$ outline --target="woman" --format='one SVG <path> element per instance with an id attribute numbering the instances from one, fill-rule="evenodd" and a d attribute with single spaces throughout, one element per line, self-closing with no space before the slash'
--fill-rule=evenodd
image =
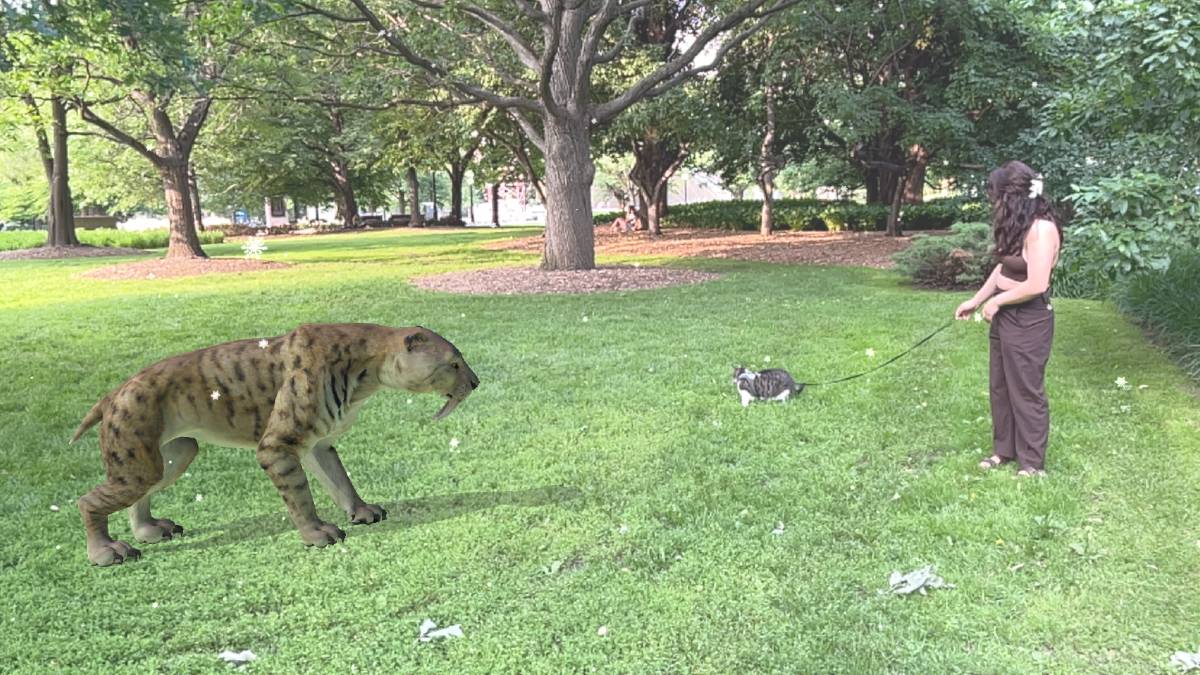
<path id="1" fill-rule="evenodd" d="M 982 317 L 990 323 L 990 398 L 993 427 L 993 454 L 978 465 L 985 471 L 1016 460 L 1019 465 L 1018 476 L 1044 475 L 1044 464 L 1049 428 L 1049 412 L 1044 386 L 1044 375 L 1054 333 L 1054 319 L 1049 298 L 1051 273 L 1061 244 L 1061 226 L 1050 202 L 1042 193 L 1042 177 L 1020 161 L 1010 161 L 989 174 L 986 189 L 993 206 L 992 217 L 996 256 L 999 262 L 976 295 L 957 307 L 954 318 L 965 321 L 982 303 Z"/>

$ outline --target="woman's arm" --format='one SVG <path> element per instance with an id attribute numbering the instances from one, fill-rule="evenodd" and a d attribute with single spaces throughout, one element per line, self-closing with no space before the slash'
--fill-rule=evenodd
<path id="1" fill-rule="evenodd" d="M 1047 291 L 1049 287 L 1051 273 L 1058 251 L 1060 242 L 1057 229 L 1051 221 L 1039 220 L 1034 223 L 1025 242 L 1024 255 L 1027 265 L 1027 279 L 1012 288 L 997 295 L 988 302 L 997 306 L 1020 303 L 1040 295 Z"/>
<path id="2" fill-rule="evenodd" d="M 989 298 L 996 292 L 998 285 L 997 279 L 1000 274 L 1001 266 L 997 265 L 977 293 L 970 299 L 960 304 L 955 313 L 955 318 L 961 320 L 965 319 L 982 303 Z"/>

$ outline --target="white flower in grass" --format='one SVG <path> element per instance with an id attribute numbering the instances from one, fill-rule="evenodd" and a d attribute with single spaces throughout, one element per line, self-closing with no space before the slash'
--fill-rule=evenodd
<path id="1" fill-rule="evenodd" d="M 608 632 L 607 626 L 601 625 L 597 630 L 597 635 L 603 637 L 607 636 Z"/>
<path id="2" fill-rule="evenodd" d="M 629 531 L 628 525 L 622 524 L 617 532 L 622 535 L 627 534 Z"/>
<path id="3" fill-rule="evenodd" d="M 242 248 L 245 259 L 260 259 L 262 255 L 268 248 L 261 236 L 252 236 L 243 244 Z"/>
<path id="4" fill-rule="evenodd" d="M 265 339 L 261 339 L 257 344 L 260 349 L 267 349 L 269 345 L 269 341 Z"/>
<path id="5" fill-rule="evenodd" d="M 975 312 L 973 316 L 973 320 L 976 322 L 982 322 L 983 320 L 983 316 L 981 312 Z"/>
<path id="6" fill-rule="evenodd" d="M 785 530 L 785 526 L 783 522 L 777 522 L 774 529 L 772 530 L 772 534 L 776 536 L 782 535 Z"/>
<path id="7" fill-rule="evenodd" d="M 221 398 L 221 394 L 218 390 L 214 390 L 210 395 L 210 397 L 213 401 L 217 401 Z"/>
<path id="8" fill-rule="evenodd" d="M 60 511 L 60 507 L 57 505 L 53 504 L 49 507 L 51 512 L 56 512 L 56 513 Z"/>
<path id="9" fill-rule="evenodd" d="M 1130 388 L 1127 380 L 1123 377 L 1118 377 L 1114 382 L 1119 389 L 1126 390 Z"/>
<path id="10" fill-rule="evenodd" d="M 767 363 L 768 363 L 771 361 L 771 357 L 769 356 L 764 356 L 763 361 Z"/>
<path id="11" fill-rule="evenodd" d="M 589 319 L 586 315 L 582 317 L 582 322 L 588 322 L 589 320 Z"/>
<path id="12" fill-rule="evenodd" d="M 198 502 L 202 502 L 203 500 L 203 495 L 201 494 L 196 494 L 195 497 L 195 501 Z"/>
<path id="13" fill-rule="evenodd" d="M 871 348 L 867 348 L 865 351 L 866 356 L 869 358 L 874 358 L 875 354 L 875 350 Z"/>
<path id="14" fill-rule="evenodd" d="M 452 438 L 449 442 L 449 444 L 451 448 L 455 448 L 459 447 L 461 441 L 457 438 Z"/>

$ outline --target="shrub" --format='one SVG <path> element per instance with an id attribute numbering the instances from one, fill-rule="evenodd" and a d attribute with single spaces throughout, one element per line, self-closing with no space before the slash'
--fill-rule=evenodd
<path id="1" fill-rule="evenodd" d="M 991 227 L 988 223 L 955 223 L 949 235 L 917 235 L 909 248 L 892 256 L 899 270 L 919 286 L 942 288 L 958 288 L 981 285 L 993 268 L 996 262 L 990 252 L 992 240 Z"/>
<path id="2" fill-rule="evenodd" d="M 126 231 L 111 229 L 97 229 L 95 230 L 77 230 L 77 236 L 81 244 L 102 247 L 115 247 L 145 249 L 166 248 L 169 240 L 169 230 Z M 23 232 L 0 232 L 0 250 L 9 250 L 35 248 L 46 244 L 47 232 Z M 210 230 L 198 234 L 202 245 L 223 243 L 224 232 Z"/>
<path id="3" fill-rule="evenodd" d="M 1074 191 L 1069 197 L 1075 213 L 1074 222 L 1064 235 L 1063 251 L 1055 282 L 1056 292 L 1071 297 L 1102 297 L 1126 277 L 1146 271 L 1164 271 L 1170 263 L 1172 251 L 1200 247 L 1200 199 L 1187 181 L 1154 173 L 1134 170 L 1126 173 L 1100 178 L 1088 184 L 1073 186 Z"/>
<path id="4" fill-rule="evenodd" d="M 623 215 L 623 211 L 603 211 L 593 213 L 593 221 L 596 226 L 605 226 L 610 224 L 617 218 Z"/>
<path id="5" fill-rule="evenodd" d="M 779 199 L 774 202 L 776 230 L 881 231 L 886 227 L 888 207 L 877 204 L 863 204 L 847 201 L 830 201 L 811 199 Z M 761 200 L 723 200 L 671 206 L 663 219 L 663 227 L 683 227 L 737 231 L 758 231 L 760 223 Z M 987 213 L 987 209 L 976 202 L 965 202 L 959 199 L 942 199 L 903 207 L 902 213 L 902 229 L 909 230 L 946 229 L 957 222 L 980 220 L 976 215 L 966 219 L 965 214 Z M 594 219 L 597 224 L 607 224 L 621 214 L 606 212 L 595 214 Z"/>
<path id="6" fill-rule="evenodd" d="M 1194 380 L 1200 381 L 1200 254 L 1194 250 L 1176 252 L 1166 270 L 1147 270 L 1128 278 L 1118 285 L 1114 294 L 1120 310 L 1153 332 L 1171 354 Z"/>
<path id="7" fill-rule="evenodd" d="M 0 233 L 0 251 L 34 248 L 42 245 L 46 242 L 48 234 L 44 231 L 6 231 Z"/>
<path id="8" fill-rule="evenodd" d="M 78 230 L 77 234 L 81 244 L 104 247 L 120 247 L 146 249 L 167 248 L 169 240 L 169 230 L 161 229 L 137 231 L 126 231 L 111 229 L 97 229 L 95 230 Z M 201 244 L 215 244 L 224 242 L 224 232 L 207 230 L 198 234 Z"/>

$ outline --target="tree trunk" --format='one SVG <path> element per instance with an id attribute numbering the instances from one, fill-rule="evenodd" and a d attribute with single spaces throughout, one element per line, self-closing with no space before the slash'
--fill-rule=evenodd
<path id="1" fill-rule="evenodd" d="M 188 176 L 188 165 L 186 159 L 177 158 L 163 158 L 159 165 L 159 172 L 163 183 L 170 230 L 169 244 L 166 258 L 206 258 L 207 256 L 201 247 L 194 226 Z"/>
<path id="2" fill-rule="evenodd" d="M 453 164 L 451 164 L 449 173 L 451 182 L 451 203 L 450 216 L 454 221 L 463 222 L 463 185 L 466 167 Z"/>
<path id="3" fill-rule="evenodd" d="M 399 189 L 398 192 L 398 203 L 397 201 L 398 215 L 402 216 L 406 214 L 406 208 L 407 204 L 406 202 L 405 193 L 403 189 Z"/>
<path id="4" fill-rule="evenodd" d="M 53 97 L 51 101 L 52 113 L 52 136 L 53 140 L 51 170 L 50 222 L 48 222 L 47 246 L 60 246 L 79 245 L 75 234 L 73 201 L 69 181 L 69 163 L 67 137 L 66 106 L 61 98 Z"/>
<path id="5" fill-rule="evenodd" d="M 899 219 L 899 215 L 904 195 L 904 191 L 902 187 L 904 183 L 904 176 L 896 174 L 891 203 L 887 220 L 886 231 L 887 236 L 894 237 L 902 236 L 901 224 Z"/>
<path id="6" fill-rule="evenodd" d="M 562 118 L 547 114 L 544 125 L 545 153 L 546 211 L 547 218 L 542 266 L 543 270 L 586 270 L 595 268 L 594 227 L 590 193 L 595 170 L 591 155 L 588 120 L 580 116 Z"/>
<path id="7" fill-rule="evenodd" d="M 333 189 L 338 212 L 338 217 L 345 227 L 355 227 L 359 221 L 357 201 L 349 169 L 345 161 L 340 159 L 330 162 L 333 180 Z"/>
<path id="8" fill-rule="evenodd" d="M 37 104 L 32 95 L 26 94 L 21 96 L 28 108 L 36 138 L 40 158 L 42 162 L 44 174 L 49 193 L 46 216 L 49 236 L 53 236 L 55 229 L 55 211 L 54 186 L 55 182 L 54 171 L 54 159 L 53 152 L 44 127 Z M 52 245 L 48 240 L 47 245 Z"/>
<path id="9" fill-rule="evenodd" d="M 47 244 L 51 246 L 66 246 L 79 244 L 75 231 L 73 201 L 69 179 L 68 134 L 66 116 L 66 106 L 61 98 L 53 97 L 51 102 L 53 122 L 53 165 L 51 191 L 51 200 L 53 204 L 53 221 L 50 225 Z"/>
<path id="10" fill-rule="evenodd" d="M 882 167 L 872 167 L 867 170 L 867 203 L 890 205 L 897 190 L 903 193 L 903 184 L 898 170 Z"/>
<path id="11" fill-rule="evenodd" d="M 641 197 L 641 205 L 639 209 L 639 218 L 652 235 L 656 236 L 661 233 L 661 218 L 666 215 L 667 192 L 669 180 L 687 156 L 687 151 L 677 143 L 662 140 L 648 132 L 644 137 L 633 144 L 633 151 L 635 162 L 628 177 L 635 190 Z"/>
<path id="12" fill-rule="evenodd" d="M 197 232 L 203 232 L 205 229 L 203 224 L 199 189 L 197 176 L 193 165 L 189 164 L 189 192 L 191 201 L 194 220 Z"/>
<path id="13" fill-rule="evenodd" d="M 923 203 L 923 196 L 925 184 L 925 177 L 929 159 L 928 151 L 922 146 L 918 144 L 910 147 L 909 160 L 910 171 L 904 187 L 904 203 L 913 204 Z"/>
<path id="14" fill-rule="evenodd" d="M 491 223 L 493 227 L 500 227 L 499 208 L 499 197 L 500 183 L 493 183 L 490 188 L 492 215 L 492 219 Z"/>
<path id="15" fill-rule="evenodd" d="M 758 183 L 763 194 L 763 199 L 760 217 L 760 233 L 765 236 L 771 235 L 774 228 L 773 205 L 774 180 L 779 168 L 779 161 L 775 154 L 776 125 L 775 86 L 768 82 L 764 88 L 765 114 L 766 118 L 760 150 Z M 772 43 L 768 37 L 768 46 Z"/>
<path id="16" fill-rule="evenodd" d="M 420 227 L 424 225 L 424 218 L 420 208 L 419 193 L 419 183 L 417 173 L 415 167 L 409 167 L 407 171 L 407 176 L 411 215 L 410 224 L 411 227 Z"/>

